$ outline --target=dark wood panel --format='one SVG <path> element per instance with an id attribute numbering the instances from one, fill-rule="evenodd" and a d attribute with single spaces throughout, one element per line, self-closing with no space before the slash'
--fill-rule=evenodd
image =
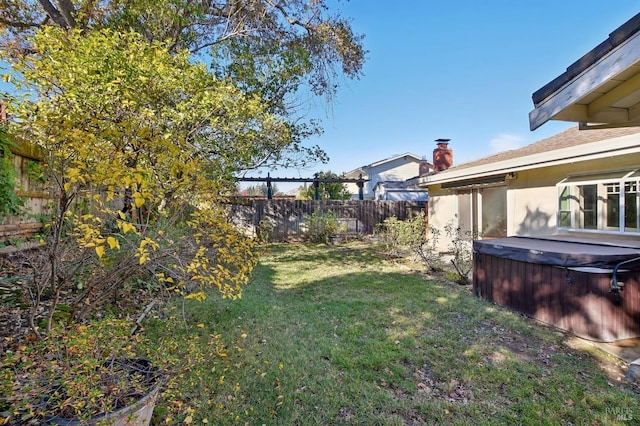
<path id="1" fill-rule="evenodd" d="M 619 300 L 609 290 L 611 277 L 609 273 L 590 273 L 546 265 L 529 263 L 476 253 L 474 256 L 473 291 L 476 296 L 510 308 L 541 321 L 574 333 L 579 336 L 598 341 L 612 341 L 640 336 L 640 271 L 627 271 L 622 278 L 625 284 Z"/>

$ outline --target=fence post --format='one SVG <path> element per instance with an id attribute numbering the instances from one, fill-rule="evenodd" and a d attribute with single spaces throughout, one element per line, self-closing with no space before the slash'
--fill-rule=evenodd
<path id="1" fill-rule="evenodd" d="M 359 199 L 359 200 L 363 200 L 364 198 L 363 190 L 364 182 L 363 177 L 362 179 L 362 174 L 359 174 L 359 181 L 356 183 L 358 187 Z"/>

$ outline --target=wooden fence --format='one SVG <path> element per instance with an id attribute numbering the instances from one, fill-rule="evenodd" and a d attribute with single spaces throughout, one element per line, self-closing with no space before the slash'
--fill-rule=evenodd
<path id="1" fill-rule="evenodd" d="M 273 228 L 272 239 L 277 240 L 299 239 L 305 231 L 305 219 L 315 211 L 332 212 L 337 216 L 344 233 L 352 235 L 372 235 L 376 225 L 393 216 L 401 220 L 415 216 L 421 211 L 426 211 L 426 202 L 412 201 L 336 200 L 250 199 L 237 198 L 229 206 L 230 212 L 236 223 L 254 232 L 261 220 L 268 220 Z M 14 166 L 18 173 L 19 185 L 18 195 L 25 199 L 24 214 L 0 218 L 0 242 L 27 237 L 43 227 L 37 216 L 49 213 L 51 198 L 43 183 L 33 174 L 42 159 L 34 145 L 18 142 L 10 149 L 14 155 Z"/>
<path id="2" fill-rule="evenodd" d="M 50 204 L 50 194 L 44 190 L 44 183 L 37 176 L 42 157 L 36 146 L 22 141 L 15 141 L 9 148 L 13 155 L 14 166 L 17 173 L 17 195 L 24 199 L 23 214 L 14 216 L 0 217 L 0 241 L 6 241 L 11 239 L 28 237 L 42 227 L 37 215 L 47 214 Z"/>
<path id="3" fill-rule="evenodd" d="M 394 216 L 401 220 L 413 217 L 422 211 L 426 212 L 427 203 L 423 201 L 395 201 L 353 200 L 340 201 L 334 200 L 292 200 L 288 199 L 258 200 L 238 200 L 229 206 L 235 222 L 255 232 L 256 228 L 261 220 L 267 219 L 273 228 L 272 239 L 282 241 L 301 237 L 304 231 L 305 218 L 317 211 L 334 213 L 343 225 L 344 232 L 353 235 L 372 235 L 376 225 L 383 222 L 387 218 Z"/>

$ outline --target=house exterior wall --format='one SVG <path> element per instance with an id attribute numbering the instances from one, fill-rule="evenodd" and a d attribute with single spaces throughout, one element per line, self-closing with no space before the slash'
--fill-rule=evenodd
<path id="1" fill-rule="evenodd" d="M 605 159 L 577 162 L 568 164 L 517 171 L 514 178 L 506 180 L 505 184 L 507 188 L 507 236 L 527 236 L 546 235 L 557 233 L 558 194 L 556 185 L 570 174 L 596 173 L 619 169 L 627 169 L 640 168 L 640 152 L 634 155 L 614 156 Z M 459 203 L 459 198 L 455 189 L 442 189 L 440 184 L 428 185 L 429 195 L 429 222 L 431 226 L 442 230 L 446 224 L 452 221 L 458 227 Z M 446 242 L 441 239 L 442 248 L 446 247 Z M 571 231 L 572 234 L 580 234 L 580 231 Z"/>
<path id="2" fill-rule="evenodd" d="M 429 187 L 428 219 L 430 228 L 439 230 L 443 234 L 445 226 L 449 223 L 453 224 L 458 227 L 458 222 L 457 213 L 458 209 L 457 196 L 454 191 L 442 190 L 438 184 L 437 186 Z M 447 250 L 448 241 L 441 235 L 438 241 L 438 250 Z"/>
<path id="3" fill-rule="evenodd" d="M 365 199 L 374 199 L 374 189 L 377 183 L 383 181 L 404 181 L 418 175 L 420 160 L 404 156 L 388 161 L 384 162 L 378 165 L 371 166 L 364 169 L 366 173 L 363 173 L 362 177 L 370 180 L 364 183 L 363 191 Z M 356 184 L 348 182 L 347 187 L 348 191 L 352 194 L 352 198 L 358 199 L 358 188 Z M 358 176 L 349 176 L 351 178 L 357 178 Z"/>
<path id="4" fill-rule="evenodd" d="M 351 198 L 357 200 L 359 196 L 359 189 L 356 183 L 347 182 L 349 183 L 345 183 L 345 184 L 347 191 L 351 194 Z M 363 179 L 367 177 L 363 175 Z"/>

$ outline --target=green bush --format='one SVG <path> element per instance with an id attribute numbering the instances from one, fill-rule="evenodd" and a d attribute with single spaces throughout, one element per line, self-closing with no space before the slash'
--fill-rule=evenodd
<path id="1" fill-rule="evenodd" d="M 441 269 L 440 254 L 437 249 L 437 245 L 440 233 L 438 229 L 427 227 L 425 212 L 419 212 L 421 213 L 412 218 L 403 221 L 399 220 L 394 216 L 386 219 L 383 223 L 378 226 L 377 232 L 386 253 L 391 256 L 401 256 L 404 251 L 409 251 L 422 261 L 429 270 L 436 271 Z"/>
<path id="2" fill-rule="evenodd" d="M 12 216 L 22 213 L 22 208 L 24 204 L 24 199 L 18 196 L 16 192 L 18 177 L 13 160 L 14 157 L 9 148 L 12 143 L 8 136 L 4 132 L 0 127 L 0 221 L 6 216 Z"/>
<path id="3" fill-rule="evenodd" d="M 260 220 L 256 228 L 256 235 L 259 242 L 263 243 L 267 243 L 271 242 L 273 234 L 275 228 L 273 224 L 269 219 L 265 217 Z"/>
<path id="4" fill-rule="evenodd" d="M 305 219 L 305 223 L 307 227 L 306 232 L 306 237 L 308 241 L 327 244 L 329 241 L 329 236 L 334 235 L 339 232 L 340 228 L 337 215 L 332 212 L 327 212 L 315 211 Z"/>

